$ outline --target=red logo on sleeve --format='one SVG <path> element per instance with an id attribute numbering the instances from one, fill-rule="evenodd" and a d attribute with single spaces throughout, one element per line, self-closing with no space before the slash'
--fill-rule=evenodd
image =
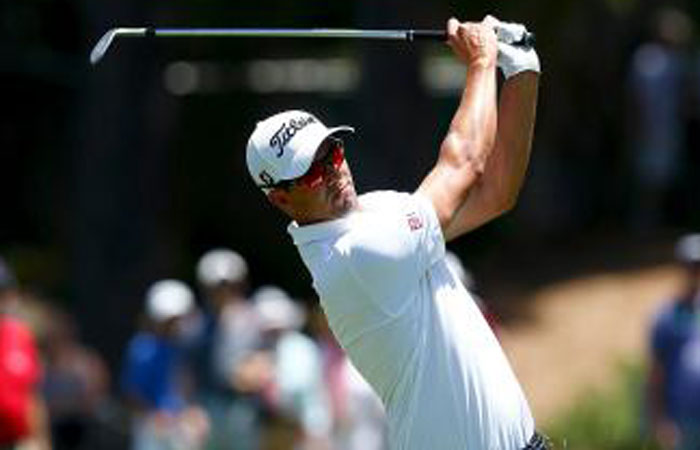
<path id="1" fill-rule="evenodd" d="M 423 222 L 421 218 L 414 212 L 410 212 L 412 213 L 407 214 L 407 219 L 408 225 L 411 231 L 415 231 L 421 229 L 423 226 Z"/>

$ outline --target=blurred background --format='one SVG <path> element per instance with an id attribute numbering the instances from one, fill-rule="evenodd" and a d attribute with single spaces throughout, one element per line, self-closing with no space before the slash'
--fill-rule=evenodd
<path id="1" fill-rule="evenodd" d="M 509 2 L 388 0 L 383 2 L 241 1 L 237 2 L 6 0 L 0 2 L 0 78 L 6 89 L 0 132 L 1 254 L 15 274 L 44 361 L 59 313 L 65 315 L 75 338 L 101 361 L 101 388 L 112 406 L 105 419 L 113 448 L 127 448 L 131 434 L 121 381 L 127 343 L 140 329 L 147 289 L 157 280 L 175 277 L 192 287 L 195 307 L 204 308 L 203 293 L 195 268 L 202 255 L 212 248 L 227 247 L 242 255 L 248 266 L 246 297 L 265 285 L 280 286 L 308 312 L 304 335 L 317 336 L 310 325 L 316 304 L 310 278 L 285 231 L 286 219 L 276 212 L 249 180 L 244 157 L 245 143 L 257 120 L 282 109 L 303 108 L 316 114 L 329 125 L 351 124 L 359 131 L 346 145 L 359 193 L 378 188 L 413 190 L 431 166 L 460 95 L 464 71 L 440 43 L 361 42 L 330 40 L 173 39 L 117 41 L 99 65 L 90 66 L 87 55 L 104 31 L 116 26 L 442 28 L 450 15 L 475 21 L 490 13 L 504 20 L 522 22 L 535 32 L 543 70 L 531 167 L 518 205 L 513 212 L 450 245 L 472 273 L 484 304 L 498 320 L 499 336 L 525 388 L 541 427 L 567 448 L 654 448 L 645 430 L 645 384 L 650 327 L 656 310 L 682 286 L 682 271 L 675 266 L 673 248 L 679 236 L 700 228 L 700 39 L 700 2 L 689 1 L 618 0 Z"/>

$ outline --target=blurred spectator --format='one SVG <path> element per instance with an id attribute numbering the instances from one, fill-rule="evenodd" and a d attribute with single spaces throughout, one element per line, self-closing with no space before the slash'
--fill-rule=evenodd
<path id="1" fill-rule="evenodd" d="M 190 289 L 182 282 L 175 280 L 162 280 L 153 284 L 147 292 L 145 309 L 148 326 L 133 337 L 128 344 L 122 376 L 122 388 L 133 413 L 133 450 L 194 450 L 202 448 L 208 433 L 208 421 L 204 411 L 189 402 L 186 395 L 185 368 L 182 350 L 178 345 L 179 327 L 181 320 L 194 306 L 194 297 Z"/>
<path id="2" fill-rule="evenodd" d="M 680 10 L 664 7 L 654 17 L 651 40 L 640 45 L 633 55 L 629 75 L 631 126 L 631 158 L 635 189 L 632 215 L 633 227 L 644 230 L 661 224 L 670 200 L 669 195 L 678 182 L 685 144 L 684 135 L 685 128 L 684 101 L 688 93 L 689 67 L 684 48 L 692 36 L 692 20 Z"/>
<path id="3" fill-rule="evenodd" d="M 347 398 L 345 421 L 341 434 L 342 438 L 336 450 L 380 450 L 388 448 L 387 421 L 385 411 L 380 399 L 374 392 L 371 387 L 346 356 L 344 369 L 346 382 Z"/>
<path id="4" fill-rule="evenodd" d="M 473 274 L 463 264 L 460 258 L 453 252 L 447 250 L 446 257 L 447 263 L 450 269 L 462 283 L 480 309 L 482 313 L 496 335 L 498 335 L 498 328 L 499 326 L 497 317 L 488 307 L 481 297 L 477 292 L 477 286 Z"/>
<path id="5" fill-rule="evenodd" d="M 700 46 L 696 42 L 693 50 L 692 73 L 692 82 L 691 95 L 689 96 L 690 108 L 690 117 L 687 125 L 688 151 L 688 156 L 684 165 L 684 190 L 685 196 L 683 204 L 688 219 L 687 223 L 692 227 L 700 225 L 700 196 L 697 195 L 700 190 L 700 177 L 697 176 L 697 168 L 700 167 Z M 695 17 L 695 24 L 700 20 L 700 15 Z"/>
<path id="6" fill-rule="evenodd" d="M 99 441 L 104 437 L 98 432 L 105 424 L 109 415 L 109 374 L 105 363 L 99 355 L 79 342 L 74 322 L 70 316 L 63 312 L 55 310 L 50 310 L 51 319 L 47 321 L 45 333 L 42 339 L 45 364 L 43 391 L 49 414 L 53 446 L 54 450 L 103 448 Z"/>
<path id="7" fill-rule="evenodd" d="M 257 450 L 260 446 L 260 435 L 263 405 L 260 392 L 269 377 L 269 369 L 264 365 L 260 365 L 256 353 L 262 345 L 259 324 L 253 307 L 246 297 L 248 274 L 247 264 L 241 255 L 231 250 L 218 248 L 205 253 L 200 259 L 197 266 L 197 278 L 205 300 L 205 311 L 201 319 L 194 344 L 191 348 L 192 360 L 196 368 L 199 393 L 212 421 L 212 432 L 208 448 L 214 450 Z"/>
<path id="8" fill-rule="evenodd" d="M 328 391 L 333 421 L 333 450 L 382 450 L 387 448 L 387 418 L 381 401 L 371 387 L 352 364 L 342 348 L 338 344 L 329 327 L 325 315 L 316 308 L 312 313 L 313 329 L 317 337 L 322 356 L 325 383 Z"/>
<path id="9" fill-rule="evenodd" d="M 38 352 L 32 332 L 18 316 L 21 302 L 21 295 L 15 277 L 6 263 L 0 257 L 0 448 L 16 448 L 51 449 L 45 405 L 39 387 L 41 372 Z"/>
<path id="10" fill-rule="evenodd" d="M 674 300 L 663 307 L 654 319 L 651 337 L 651 361 L 648 385 L 648 404 L 652 430 L 655 437 L 663 449 L 696 450 L 700 448 L 700 234 L 693 234 L 682 237 L 678 242 L 676 248 L 676 256 L 684 272 L 684 285 Z"/>
<path id="11" fill-rule="evenodd" d="M 300 331 L 306 320 L 304 310 L 280 288 L 272 286 L 265 286 L 258 289 L 253 297 L 256 310 L 260 318 L 270 362 L 273 369 L 272 377 L 266 393 L 266 400 L 276 414 L 291 424 L 293 448 L 300 450 L 330 450 L 331 417 L 327 391 L 324 381 L 321 354 L 316 343 Z"/>

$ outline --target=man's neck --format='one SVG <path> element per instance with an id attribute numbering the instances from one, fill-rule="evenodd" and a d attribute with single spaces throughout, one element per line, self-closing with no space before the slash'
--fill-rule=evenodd
<path id="1" fill-rule="evenodd" d="M 360 209 L 357 204 L 352 208 L 336 215 L 319 217 L 306 217 L 302 216 L 292 219 L 300 226 L 305 226 L 310 225 L 342 219 L 346 217 L 350 214 Z"/>

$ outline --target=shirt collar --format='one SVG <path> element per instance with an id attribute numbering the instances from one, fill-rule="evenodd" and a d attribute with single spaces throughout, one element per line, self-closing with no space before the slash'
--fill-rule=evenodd
<path id="1" fill-rule="evenodd" d="M 350 229 L 350 223 L 356 212 L 352 212 L 345 216 L 337 219 L 306 225 L 299 225 L 296 221 L 292 221 L 287 228 L 288 233 L 292 236 L 293 241 L 296 246 L 304 245 L 313 241 L 323 240 L 335 236 L 339 235 Z"/>

